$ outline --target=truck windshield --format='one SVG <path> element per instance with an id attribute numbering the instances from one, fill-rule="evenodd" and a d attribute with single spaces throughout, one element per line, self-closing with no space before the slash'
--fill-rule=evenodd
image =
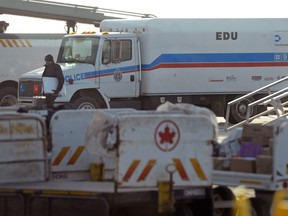
<path id="1" fill-rule="evenodd" d="M 95 61 L 97 53 L 100 38 L 96 37 L 68 37 L 63 39 L 59 53 L 57 62 L 60 63 L 82 63 L 95 64 Z"/>

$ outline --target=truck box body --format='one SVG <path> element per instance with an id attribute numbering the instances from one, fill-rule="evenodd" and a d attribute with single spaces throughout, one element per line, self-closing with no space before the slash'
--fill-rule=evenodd
<path id="1" fill-rule="evenodd" d="M 66 93 L 56 99 L 56 103 L 71 103 L 80 109 L 85 108 L 104 108 L 127 107 L 146 110 L 156 109 L 159 105 L 168 101 L 175 103 L 189 103 L 210 108 L 217 116 L 224 116 L 226 108 L 226 103 L 240 96 L 287 76 L 288 52 L 287 19 L 152 19 L 148 18 L 135 20 L 105 20 L 101 22 L 100 28 L 102 33 L 85 32 L 84 34 L 68 35 L 64 38 L 59 52 L 58 61 L 64 71 Z M 40 71 L 36 71 L 22 75 L 19 91 L 19 102 L 32 103 L 33 96 L 41 95 L 40 91 L 34 93 L 33 88 L 41 89 Z M 237 122 L 245 119 L 248 103 L 264 95 L 264 91 L 232 107 L 231 119 Z M 259 111 L 255 107 L 250 113 L 255 114 Z"/>
<path id="2" fill-rule="evenodd" d="M 288 57 L 287 53 L 288 49 L 287 23 L 287 19 L 147 19 L 134 21 L 132 20 L 104 20 L 100 27 L 102 31 L 116 32 L 117 31 L 136 33 L 140 41 L 143 73 L 141 79 L 142 83 L 141 90 L 141 94 L 165 94 L 169 93 L 178 94 L 197 94 L 238 93 L 249 92 L 287 75 Z M 170 90 L 172 86 L 174 90 Z"/>

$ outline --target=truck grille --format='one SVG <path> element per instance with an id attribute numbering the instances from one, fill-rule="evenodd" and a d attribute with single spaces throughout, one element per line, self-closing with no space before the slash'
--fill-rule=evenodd
<path id="1" fill-rule="evenodd" d="M 29 98 L 35 96 L 40 96 L 42 93 L 42 81 L 40 80 L 33 80 L 29 79 L 31 80 L 20 80 L 19 85 L 19 97 L 25 98 Z"/>

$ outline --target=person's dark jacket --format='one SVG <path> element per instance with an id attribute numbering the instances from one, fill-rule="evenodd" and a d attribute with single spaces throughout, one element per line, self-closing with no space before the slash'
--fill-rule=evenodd
<path id="1" fill-rule="evenodd" d="M 64 82 L 64 78 L 62 70 L 59 64 L 52 62 L 54 63 L 48 64 L 43 65 L 45 66 L 44 73 L 43 71 L 42 77 L 54 77 L 58 79 L 58 84 L 57 88 L 54 92 L 55 94 L 59 94 L 63 86 Z"/>

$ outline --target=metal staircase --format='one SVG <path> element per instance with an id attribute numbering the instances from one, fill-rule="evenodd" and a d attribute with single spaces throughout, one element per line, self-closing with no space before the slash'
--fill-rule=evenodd
<path id="1" fill-rule="evenodd" d="M 92 24 L 97 27 L 99 27 L 100 22 L 105 19 L 115 19 L 133 17 L 147 18 L 148 17 L 156 17 L 155 15 L 116 10 L 89 6 L 73 4 L 42 0 L 0 0 L 0 14 L 7 14 L 25 16 L 40 18 L 66 21 L 68 27 L 71 28 L 75 27 L 76 23 L 79 22 L 79 23 Z"/>
<path id="2" fill-rule="evenodd" d="M 240 126 L 250 123 L 257 118 L 270 114 L 275 114 L 275 117 L 270 120 L 264 124 L 270 124 L 275 121 L 282 117 L 284 117 L 288 115 L 285 111 L 284 106 L 288 105 L 288 101 L 284 100 L 288 95 L 288 87 L 283 87 L 284 85 L 288 86 L 288 76 L 278 80 L 261 88 L 254 91 L 236 99 L 228 103 L 227 108 L 225 126 L 225 131 L 227 131 Z M 253 96 L 261 93 L 267 95 L 255 101 L 248 104 L 248 108 L 246 114 L 246 119 L 236 124 L 229 126 L 228 119 L 229 119 L 231 107 L 240 101 Z M 266 110 L 253 116 L 250 116 L 251 111 L 254 107 L 262 105 L 260 106 L 270 107 Z M 279 90 L 272 90 L 274 89 L 281 89 Z"/>

